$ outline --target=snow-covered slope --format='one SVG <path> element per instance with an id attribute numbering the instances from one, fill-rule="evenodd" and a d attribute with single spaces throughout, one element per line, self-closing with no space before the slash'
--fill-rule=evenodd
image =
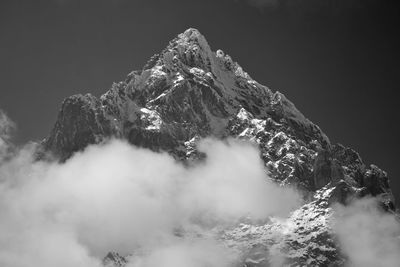
<path id="1" fill-rule="evenodd" d="M 105 139 L 115 137 L 127 139 L 130 143 L 157 151 L 166 151 L 179 160 L 185 161 L 197 159 L 196 141 L 204 137 L 251 139 L 258 144 L 261 150 L 261 155 L 269 174 L 277 183 L 296 186 L 306 194 L 307 203 L 295 212 L 285 221 L 274 221 L 261 225 L 243 224 L 223 231 L 219 238 L 242 253 L 244 266 L 269 266 L 268 254 L 272 251 L 285 251 L 285 262 L 294 266 L 340 266 L 344 260 L 334 242 L 327 222 L 331 214 L 331 204 L 338 202 L 344 203 L 348 198 L 368 195 L 377 196 L 382 200 L 382 207 L 387 210 L 395 210 L 386 173 L 375 166 L 366 166 L 356 152 L 339 144 L 332 144 L 320 128 L 307 119 L 282 93 L 273 91 L 254 80 L 229 56 L 220 50 L 213 52 L 204 37 L 195 29 L 188 29 L 171 41 L 161 53 L 153 56 L 142 69 L 129 73 L 125 81 L 113 84 L 112 88 L 99 98 L 91 95 L 75 95 L 64 100 L 55 125 L 50 135 L 43 143 L 43 149 L 65 161 L 75 152 L 84 149 L 87 145 L 100 142 Z M 109 254 L 104 261 L 107 266 L 123 266 L 127 260 L 116 254 Z"/>

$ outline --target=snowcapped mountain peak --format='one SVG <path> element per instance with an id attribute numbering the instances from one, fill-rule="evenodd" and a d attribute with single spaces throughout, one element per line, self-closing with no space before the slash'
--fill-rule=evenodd
<path id="1" fill-rule="evenodd" d="M 258 249 L 265 249 L 264 238 L 271 238 L 273 244 L 277 243 L 291 256 L 286 260 L 300 263 L 295 266 L 332 266 L 343 261 L 339 251 L 331 241 L 330 230 L 325 222 L 330 215 L 330 202 L 344 202 L 349 197 L 371 196 L 380 197 L 383 207 L 388 210 L 395 209 L 386 173 L 375 166 L 366 166 L 355 151 L 339 144 L 332 144 L 320 128 L 305 117 L 286 96 L 277 91 L 273 91 L 252 79 L 240 66 L 221 50 L 213 52 L 203 35 L 197 30 L 191 28 L 180 34 L 160 53 L 153 56 L 141 70 L 132 71 L 124 81 L 116 83 L 99 98 L 89 95 L 71 96 L 64 101 L 53 129 L 42 145 L 44 151 L 51 152 L 62 161 L 91 144 L 113 137 L 125 139 L 134 145 L 168 153 L 181 162 L 198 159 L 196 141 L 205 137 L 246 139 L 258 144 L 263 162 L 270 178 L 282 185 L 292 185 L 301 190 L 311 201 L 294 213 L 291 220 L 298 226 L 296 243 L 288 236 L 279 241 L 270 236 L 270 229 L 284 227 L 276 223 L 253 228 L 259 237 L 251 240 L 239 228 L 226 235 L 228 241 L 244 248 L 251 242 Z M 114 253 L 107 256 L 113 262 L 122 262 L 122 258 Z M 255 262 L 253 266 L 266 266 Z M 317 244 L 329 244 L 324 247 Z"/>
<path id="2" fill-rule="evenodd" d="M 231 57 L 219 49 L 215 52 L 212 51 L 206 39 L 197 29 L 190 28 L 185 31 L 169 42 L 169 45 L 160 53 L 153 56 L 148 62 L 143 69 L 145 71 L 156 67 L 156 68 L 164 70 L 168 72 L 175 72 L 190 71 L 191 68 L 199 69 L 206 73 L 210 73 L 215 77 L 227 76 L 231 75 L 245 79 L 252 80 L 250 76 L 243 70 L 238 63 L 233 61 Z"/>
<path id="3" fill-rule="evenodd" d="M 199 47 L 205 51 L 210 50 L 211 50 L 206 39 L 205 38 L 197 29 L 193 28 L 189 28 L 182 33 L 178 35 L 177 45 L 178 44 L 182 46 L 192 46 L 189 44 L 194 44 L 199 46 Z"/>
<path id="4" fill-rule="evenodd" d="M 230 134 L 227 128 L 230 122 L 242 109 L 252 115 L 254 119 L 262 121 L 269 118 L 292 129 L 292 133 L 305 142 L 316 142 L 322 147 L 329 147 L 329 140 L 317 126 L 304 117 L 282 93 L 275 92 L 253 80 L 232 58 L 221 50 L 213 52 L 205 38 L 198 30 L 190 28 L 173 39 L 164 50 L 150 58 L 142 70 L 132 71 L 125 81 L 117 83 L 99 99 L 95 97 L 75 96 L 66 99 L 59 114 L 59 118 L 51 135 L 45 142 L 45 147 L 67 159 L 73 152 L 84 148 L 86 144 L 95 143 L 107 136 L 127 137 L 132 140 L 140 140 L 137 135 L 163 135 L 158 144 L 165 149 L 182 151 L 185 142 L 194 138 L 209 136 L 222 137 Z M 79 113 L 79 110 L 86 110 L 91 115 Z M 89 122 L 91 117 L 97 118 Z M 153 148 L 155 144 L 147 144 Z M 90 125 L 90 129 L 85 130 Z"/>
<path id="5" fill-rule="evenodd" d="M 209 45 L 206 39 L 198 30 L 193 28 L 189 28 L 184 32 L 178 35 L 175 39 L 171 41 L 170 45 L 172 49 L 177 49 L 177 52 L 182 56 L 186 54 L 186 57 L 191 56 L 197 56 L 202 57 L 203 60 L 210 60 L 213 54 Z"/>
<path id="6" fill-rule="evenodd" d="M 183 32 L 169 42 L 168 46 L 160 53 L 153 56 L 143 70 L 149 69 L 155 66 L 161 66 L 171 71 L 176 71 L 182 68 L 186 68 L 195 67 L 210 71 L 210 67 L 214 62 L 213 58 L 215 57 L 206 39 L 197 29 L 190 28 Z"/>

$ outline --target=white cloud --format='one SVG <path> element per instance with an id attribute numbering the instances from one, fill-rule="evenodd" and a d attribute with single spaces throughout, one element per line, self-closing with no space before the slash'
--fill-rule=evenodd
<path id="1" fill-rule="evenodd" d="M 333 229 L 337 235 L 341 250 L 349 258 L 349 266 L 354 267 L 392 267 L 397 266 L 400 262 L 400 225 L 394 215 L 381 211 L 378 207 L 377 200 L 371 198 L 358 200 L 348 206 L 336 206 L 334 219 Z"/>
<path id="2" fill-rule="evenodd" d="M 247 215 L 257 220 L 273 215 L 285 216 L 290 210 L 298 206 L 300 197 L 293 190 L 281 188 L 267 179 L 257 148 L 249 144 L 232 140 L 226 142 L 207 140 L 201 143 L 200 149 L 208 155 L 206 161 L 187 168 L 168 155 L 134 147 L 124 142 L 115 140 L 103 145 L 94 145 L 75 155 L 64 164 L 40 162 L 34 162 L 31 147 L 25 147 L 13 158 L 0 166 L 0 266 L 17 267 L 33 266 L 50 267 L 58 266 L 91 267 L 98 266 L 102 257 L 111 250 L 126 254 L 134 252 L 140 247 L 147 249 L 148 253 L 135 261 L 136 266 L 151 266 L 153 262 L 163 261 L 165 266 L 225 266 L 230 261 L 227 251 L 211 239 L 207 242 L 190 238 L 177 238 L 174 233 L 195 231 L 199 233 L 212 227 L 233 223 Z M 209 265 L 209 259 L 219 265 Z M 182 259 L 175 255 L 186 255 Z"/>
<path id="3" fill-rule="evenodd" d="M 153 250 L 147 256 L 132 257 L 127 267 L 152 267 L 156 266 L 171 267 L 217 267 L 224 267 L 233 266 L 235 257 L 231 252 L 214 241 L 208 240 L 183 240 L 183 241 Z"/>
<path id="4" fill-rule="evenodd" d="M 272 215 L 286 215 L 297 206 L 300 201 L 297 193 L 288 188 L 281 188 L 274 183 L 267 179 L 265 171 L 257 148 L 249 144 L 236 141 L 232 141 L 228 144 L 212 140 L 207 140 L 199 145 L 199 149 L 208 155 L 205 165 L 198 166 L 189 172 L 190 181 L 182 195 L 183 199 L 182 203 L 189 205 L 189 209 L 196 207 L 196 211 L 202 211 L 212 213 L 211 218 L 229 219 L 233 219 L 248 215 L 255 219 L 262 219 Z"/>

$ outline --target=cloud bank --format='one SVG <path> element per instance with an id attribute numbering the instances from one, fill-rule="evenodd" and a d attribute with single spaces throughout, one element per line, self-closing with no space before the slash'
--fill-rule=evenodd
<path id="1" fill-rule="evenodd" d="M 130 267 L 163 266 L 208 266 L 212 267 L 231 266 L 235 259 L 235 255 L 211 236 L 206 235 L 210 230 L 236 223 L 244 218 L 252 220 L 262 220 L 270 216 L 285 216 L 300 204 L 300 196 L 290 188 L 282 188 L 268 180 L 257 148 L 250 144 L 232 140 L 224 142 L 207 139 L 200 143 L 199 149 L 207 155 L 205 160 L 190 167 L 178 163 L 169 155 L 135 147 L 123 141 L 112 140 L 104 144 L 91 146 L 62 164 L 34 161 L 32 145 L 25 147 L 0 164 L 0 266 L 15 267 L 39 266 L 44 267 L 89 267 L 100 266 L 101 260 L 109 251 L 117 251 L 123 255 L 133 254 Z M 3 119 L 2 125 L 8 125 L 7 120 Z"/>
<path id="2" fill-rule="evenodd" d="M 344 253 L 348 258 L 349 266 L 354 267 L 373 267 L 377 266 L 386 267 L 392 267 L 397 266 L 400 262 L 400 225 L 398 219 L 394 216 L 379 209 L 377 199 L 369 198 L 355 201 L 348 206 L 336 206 L 335 211 L 335 220 L 333 226 L 334 231 L 337 235 L 340 247 Z"/>

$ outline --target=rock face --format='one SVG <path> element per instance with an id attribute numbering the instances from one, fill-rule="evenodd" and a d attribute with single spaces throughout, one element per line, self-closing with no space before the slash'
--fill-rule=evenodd
<path id="1" fill-rule="evenodd" d="M 128 262 L 124 257 L 115 252 L 109 252 L 103 260 L 102 263 L 104 266 L 105 267 L 121 267 L 125 266 Z"/>
<path id="2" fill-rule="evenodd" d="M 270 177 L 282 185 L 294 185 L 308 194 L 309 202 L 293 213 L 289 219 L 295 226 L 285 235 L 278 238 L 271 235 L 272 230 L 287 227 L 277 222 L 256 226 L 243 224 L 224 233 L 221 239 L 243 251 L 243 266 L 269 266 L 268 255 L 272 249 L 285 251 L 285 262 L 294 266 L 341 266 L 344 261 L 333 241 L 327 221 L 332 211 L 330 205 L 336 202 L 346 203 L 349 198 L 370 195 L 379 197 L 385 210 L 394 210 L 394 203 L 386 173 L 374 165 L 366 166 L 356 152 L 339 144 L 332 144 L 320 128 L 304 117 L 282 93 L 273 91 L 252 79 L 231 57 L 220 50 L 212 52 L 205 38 L 195 29 L 188 29 L 171 41 L 161 53 L 153 56 L 141 70 L 131 72 L 124 81 L 114 83 L 111 89 L 98 98 L 89 94 L 72 96 L 64 100 L 55 125 L 49 136 L 42 144 L 45 151 L 50 152 L 62 161 L 68 159 L 74 152 L 82 150 L 90 144 L 98 143 L 111 137 L 123 138 L 135 145 L 158 151 L 166 151 L 179 160 L 186 161 L 197 157 L 196 141 L 201 138 L 211 136 L 222 139 L 229 137 L 251 140 L 259 145 L 262 157 Z M 110 255 L 108 262 L 117 257 L 121 267 L 125 264 L 121 258 Z"/>

